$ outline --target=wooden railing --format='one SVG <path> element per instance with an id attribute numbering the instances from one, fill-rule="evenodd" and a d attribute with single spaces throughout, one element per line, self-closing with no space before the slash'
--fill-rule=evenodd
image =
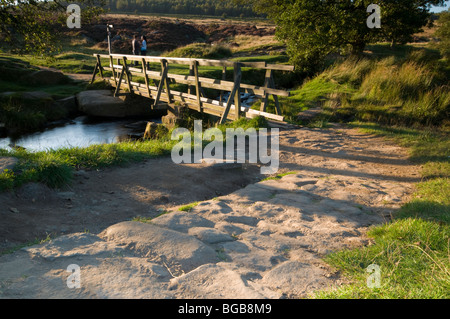
<path id="1" fill-rule="evenodd" d="M 210 114 L 220 117 L 220 124 L 229 119 L 234 120 L 243 115 L 250 118 L 260 115 L 273 120 L 283 121 L 278 96 L 289 96 L 289 92 L 275 88 L 273 70 L 288 71 L 294 71 L 294 66 L 270 64 L 264 62 L 237 62 L 226 60 L 219 60 L 161 57 L 112 54 L 108 55 L 94 54 L 97 61 L 92 79 L 93 83 L 98 72 L 104 78 L 103 70 L 112 71 L 112 77 L 107 80 L 116 88 L 115 96 L 122 94 L 121 89 L 126 90 L 130 93 L 154 99 L 153 106 L 157 106 L 160 101 L 171 103 L 177 101 L 182 103 L 191 109 Z M 242 83 L 242 67 L 248 67 L 266 70 L 264 87 Z M 240 92 L 246 92 L 251 93 L 262 98 L 260 111 L 241 106 Z M 199 76 L 199 66 L 209 66 L 222 67 L 222 79 L 213 79 Z M 178 65 L 189 65 L 189 75 L 183 75 L 169 73 L 169 64 Z M 206 98 L 203 92 L 203 88 L 215 89 L 220 91 L 220 100 Z M 183 84 L 187 84 L 189 88 L 187 93 L 171 90 L 170 81 Z M 266 112 L 270 94 L 274 99 L 276 115 Z M 234 72 L 234 81 L 226 81 L 226 73 L 228 68 L 232 68 Z M 161 70 L 151 70 L 148 63 L 157 63 L 161 65 Z M 132 75 L 144 78 L 145 84 L 132 81 Z M 224 91 L 230 91 L 227 101 L 222 101 Z M 108 66 L 102 66 L 102 59 L 107 59 L 109 62 Z M 154 80 L 156 86 L 150 86 L 150 79 Z M 140 67 L 129 63 L 137 63 Z"/>

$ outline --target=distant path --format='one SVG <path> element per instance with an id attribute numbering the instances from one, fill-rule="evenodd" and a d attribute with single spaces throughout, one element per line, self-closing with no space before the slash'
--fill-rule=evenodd
<path id="1" fill-rule="evenodd" d="M 58 69 L 50 67 L 40 66 L 36 66 L 42 70 L 45 70 L 57 72 L 61 72 L 70 78 L 76 81 L 79 81 L 90 82 L 92 78 L 92 74 L 80 74 L 70 73 L 66 73 Z"/>
<path id="2" fill-rule="evenodd" d="M 0 257 L 0 298 L 260 298 L 305 297 L 317 290 L 338 286 L 346 280 L 321 260 L 329 252 L 369 244 L 366 233 L 369 226 L 389 221 L 392 213 L 408 200 L 420 178 L 420 168 L 408 162 L 406 150 L 381 138 L 339 124 L 327 129 L 290 129 L 280 131 L 280 172 L 293 172 L 279 179 L 255 182 L 259 170 L 252 166 L 174 165 L 168 157 L 126 167 L 78 173 L 70 189 L 58 192 L 34 185 L 28 186 L 14 194 L 0 194 L 0 211 L 2 215 L 0 234 L 2 243 L 23 239 L 32 240 L 38 230 L 67 234 L 42 245 L 34 246 Z M 81 266 L 82 289 L 67 289 L 67 267 L 70 263 Z M 171 212 L 152 219 L 152 223 L 130 222 L 132 216 L 154 217 L 165 210 Z M 178 211 L 177 207 L 195 201 L 201 202 L 188 212 Z M 249 186 L 241 188 L 239 183 Z"/>

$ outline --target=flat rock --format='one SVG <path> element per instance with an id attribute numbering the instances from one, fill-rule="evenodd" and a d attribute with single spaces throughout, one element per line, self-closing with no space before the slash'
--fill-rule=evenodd
<path id="1" fill-rule="evenodd" d="M 143 116 L 152 115 L 150 104 L 137 103 L 133 103 L 131 99 L 129 103 L 118 97 L 114 97 L 112 91 L 108 90 L 91 90 L 89 91 L 84 91 L 77 94 L 78 107 L 79 111 L 83 112 L 91 116 L 121 118 L 131 116 Z"/>
<path id="2" fill-rule="evenodd" d="M 123 244 L 140 256 L 144 258 L 148 258 L 162 263 L 171 270 L 172 274 L 180 274 L 188 272 L 203 264 L 218 261 L 216 251 L 192 236 L 154 225 L 137 222 L 122 222 L 108 228 L 99 235 L 107 241 L 112 241 L 117 244 Z"/>
<path id="3" fill-rule="evenodd" d="M 209 298 L 213 299 L 224 298 L 251 299 L 274 298 L 279 297 L 276 293 L 267 291 L 267 295 L 261 287 L 259 287 L 255 284 L 251 285 L 248 281 L 244 280 L 240 274 L 222 264 L 206 264 L 185 275 L 172 279 L 169 289 L 175 290 L 183 298 Z"/>
<path id="4" fill-rule="evenodd" d="M 98 256 L 96 257 L 109 256 L 117 252 L 123 250 L 112 244 L 105 242 L 95 235 L 84 233 L 77 233 L 59 237 L 47 243 L 23 249 L 35 257 L 42 258 L 48 261 L 53 261 L 59 258 L 64 258 L 86 256 Z"/>
<path id="5" fill-rule="evenodd" d="M 114 97 L 110 90 L 91 90 L 78 93 L 77 95 L 78 107 L 80 111 L 92 116 L 105 117 L 125 117 L 127 114 L 126 105 L 124 101 L 118 97 Z"/>
<path id="6" fill-rule="evenodd" d="M 189 235 L 191 235 L 208 244 L 214 244 L 222 242 L 233 241 L 233 237 L 229 236 L 229 235 L 218 230 L 213 228 L 199 227 L 194 227 L 189 229 Z"/>
<path id="7" fill-rule="evenodd" d="M 325 276 L 326 272 L 322 269 L 309 263 L 303 263 L 299 261 L 287 261 L 281 264 L 280 264 L 265 274 L 262 280 L 264 283 L 273 289 L 278 289 L 289 294 L 301 297 L 301 296 L 305 296 L 310 292 L 321 289 L 326 288 L 330 282 Z"/>
<path id="8" fill-rule="evenodd" d="M 152 220 L 152 224 L 168 228 L 180 232 L 187 233 L 191 227 L 208 227 L 212 228 L 215 224 L 211 221 L 195 214 L 190 213 L 186 212 L 177 211 L 171 213 L 162 215 Z"/>

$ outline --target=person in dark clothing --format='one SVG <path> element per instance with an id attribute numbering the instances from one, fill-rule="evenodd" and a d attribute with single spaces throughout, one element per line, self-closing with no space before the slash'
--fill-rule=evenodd
<path id="1" fill-rule="evenodd" d="M 136 36 L 135 34 L 132 43 L 132 51 L 133 55 L 139 55 L 141 51 L 140 49 L 141 47 L 137 34 Z M 138 62 L 136 61 L 134 63 L 136 67 L 138 64 Z"/>

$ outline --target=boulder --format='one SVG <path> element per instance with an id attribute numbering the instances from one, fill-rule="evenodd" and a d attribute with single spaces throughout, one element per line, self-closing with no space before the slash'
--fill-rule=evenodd
<path id="1" fill-rule="evenodd" d="M 272 289 L 287 293 L 289 295 L 300 297 L 305 297 L 307 294 L 317 290 L 323 289 L 329 286 L 331 282 L 331 280 L 327 278 L 325 270 L 317 266 L 307 263 L 303 263 L 299 261 L 287 261 L 278 265 L 264 275 L 262 282 L 263 283 Z"/>
<path id="2" fill-rule="evenodd" d="M 21 80 L 29 84 L 34 85 L 52 85 L 65 84 L 71 80 L 61 72 L 57 71 L 45 70 L 39 70 L 26 75 L 21 78 Z"/>
<path id="3" fill-rule="evenodd" d="M 74 116 L 79 112 L 77 103 L 76 96 L 71 96 L 66 98 L 58 100 L 53 103 L 53 106 L 56 108 L 63 109 L 66 114 L 70 117 Z"/>
<path id="4" fill-rule="evenodd" d="M 110 117 L 119 118 L 137 116 L 148 116 L 153 114 L 150 106 L 150 99 L 147 105 L 140 103 L 134 103 L 132 99 L 124 100 L 118 97 L 114 97 L 112 91 L 108 90 L 90 90 L 88 91 L 84 91 L 77 94 L 78 110 L 91 116 L 102 117 Z"/>
<path id="5" fill-rule="evenodd" d="M 215 223 L 198 215 L 180 211 L 176 211 L 171 213 L 162 215 L 152 220 L 152 224 L 159 226 L 164 227 L 180 232 L 187 233 L 191 227 L 206 227 L 213 228 Z"/>
<path id="6" fill-rule="evenodd" d="M 6 97 L 4 98 L 15 97 L 20 98 L 24 100 L 50 100 L 52 99 L 52 95 L 48 93 L 41 91 L 30 91 L 26 92 L 6 92 L 0 93 L 0 97 Z"/>
<path id="7" fill-rule="evenodd" d="M 162 263 L 169 269 L 172 274 L 177 275 L 188 272 L 204 264 L 217 262 L 218 260 L 215 250 L 200 241 L 192 236 L 165 228 L 154 225 L 137 222 L 123 222 L 110 227 L 99 235 L 107 241 L 112 241 L 117 244 L 125 245 L 137 254 L 154 262 Z"/>
<path id="8" fill-rule="evenodd" d="M 155 139 L 160 137 L 168 132 L 168 129 L 162 124 L 160 124 L 152 122 L 148 122 L 146 128 L 145 127 L 144 139 Z"/>

